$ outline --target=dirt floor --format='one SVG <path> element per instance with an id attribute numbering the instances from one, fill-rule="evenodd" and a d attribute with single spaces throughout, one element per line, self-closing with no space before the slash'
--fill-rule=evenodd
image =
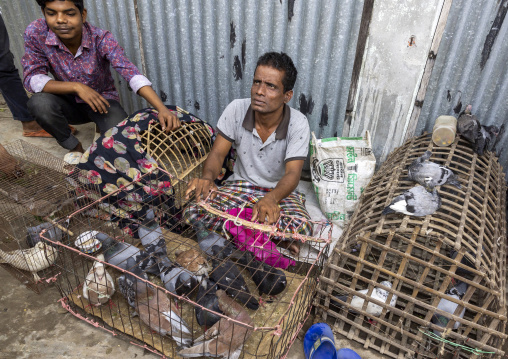
<path id="1" fill-rule="evenodd" d="M 79 358 L 107 358 L 111 359 L 142 358 L 157 358 L 160 357 L 140 347 L 133 345 L 123 338 L 116 337 L 77 318 L 62 308 L 58 292 L 54 286 L 49 287 L 39 295 L 28 289 L 4 269 L 0 269 L 0 332 L 0 359 L 27 359 L 38 358 L 42 359 Z M 62 159 L 67 151 L 61 148 L 54 139 L 28 138 L 21 137 L 21 124 L 11 118 L 12 116 L 0 95 L 0 143 L 5 144 L 21 138 Z M 358 352 L 363 359 L 389 358 L 374 351 L 364 349 L 358 343 L 336 336 L 335 340 L 337 348 L 351 348 Z M 85 148 L 89 146 L 94 136 L 94 125 L 89 124 L 77 126 L 78 136 Z M 288 359 L 304 359 L 302 340 L 298 338 L 289 351 Z M 310 318 L 302 330 L 301 335 L 312 323 L 314 318 Z M 504 351 L 508 349 L 507 343 Z"/>

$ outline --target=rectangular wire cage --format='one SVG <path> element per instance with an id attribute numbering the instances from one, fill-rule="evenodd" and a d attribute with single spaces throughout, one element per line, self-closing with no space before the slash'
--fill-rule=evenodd
<path id="1" fill-rule="evenodd" d="M 39 233 L 44 228 L 54 227 L 54 221 L 71 213 L 78 202 L 76 193 L 66 180 L 67 171 L 63 161 L 44 151 L 24 141 L 19 140 L 5 145 L 5 149 L 17 162 L 20 174 L 16 177 L 0 173 L 0 244 L 2 267 L 38 294 L 54 275 L 54 269 L 51 265 L 57 253 L 50 248 L 38 247 L 35 243 L 39 241 Z M 62 230 L 58 228 L 52 232 L 57 236 L 61 236 Z"/>
<path id="2" fill-rule="evenodd" d="M 173 183 L 175 179 L 166 171 L 159 169 L 93 202 L 67 217 L 72 235 L 67 235 L 62 242 L 53 241 L 43 233 L 44 239 L 60 249 L 55 265 L 58 276 L 56 282 L 62 296 L 61 304 L 77 317 L 115 334 L 123 335 L 133 343 L 162 356 L 174 358 L 193 352 L 190 357 L 206 357 L 211 354 L 226 353 L 223 357 L 258 358 L 280 358 L 284 356 L 310 313 L 313 298 L 329 245 L 331 233 L 328 223 L 316 222 L 293 218 L 284 218 L 289 226 L 283 228 L 252 223 L 224 212 L 208 198 L 198 203 L 184 199 L 186 181 L 180 178 L 176 187 L 159 185 L 169 177 Z M 248 239 L 283 239 L 291 241 L 311 241 L 319 253 L 312 263 L 298 262 L 284 270 L 263 264 L 247 251 L 242 251 L 232 244 L 241 235 Z M 212 218 L 239 225 L 237 232 L 210 232 L 198 223 L 186 221 L 183 210 L 189 206 L 197 206 Z M 302 224 L 314 228 L 314 236 L 310 237 L 286 228 L 301 228 Z M 77 247 L 83 237 L 92 240 L 94 248 L 88 250 Z M 83 211 L 107 212 L 110 216 L 91 217 L 83 215 Z M 204 247 L 200 233 L 203 228 L 209 245 Z M 93 272 L 102 267 L 108 274 L 99 277 Z M 251 207 L 251 202 L 241 204 L 241 210 Z M 131 191 L 137 191 L 142 196 L 134 196 Z M 283 286 L 273 289 L 282 282 Z M 129 208 L 137 214 L 130 214 Z"/>
<path id="3" fill-rule="evenodd" d="M 393 152 L 372 179 L 365 191 L 350 223 L 330 257 L 321 277 L 316 300 L 319 316 L 331 325 L 334 331 L 390 357 L 397 358 L 468 358 L 474 355 L 483 358 L 500 358 L 504 355 L 502 347 L 505 340 L 506 314 L 506 185 L 503 171 L 494 153 L 488 152 L 481 157 L 473 152 L 468 143 L 458 138 L 450 147 L 434 147 L 429 133 L 410 140 Z M 442 206 L 430 216 L 416 217 L 399 214 L 382 215 L 382 211 L 396 196 L 414 186 L 407 178 L 407 167 L 427 150 L 432 152 L 431 161 L 449 167 L 459 178 L 461 190 L 446 183 L 438 188 Z M 380 288 L 384 290 L 385 296 L 374 296 Z"/>

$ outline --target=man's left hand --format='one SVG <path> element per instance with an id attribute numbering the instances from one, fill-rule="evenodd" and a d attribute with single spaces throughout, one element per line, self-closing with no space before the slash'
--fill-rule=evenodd
<path id="1" fill-rule="evenodd" d="M 165 107 L 160 110 L 159 109 L 158 118 L 160 123 L 163 131 L 166 133 L 168 133 L 177 129 L 181 126 L 181 123 L 177 116 L 168 109 Z"/>
<path id="2" fill-rule="evenodd" d="M 254 206 L 251 221 L 255 221 L 257 220 L 262 223 L 269 224 L 274 224 L 279 219 L 280 213 L 280 208 L 277 201 L 273 199 L 268 195 L 259 200 Z"/>

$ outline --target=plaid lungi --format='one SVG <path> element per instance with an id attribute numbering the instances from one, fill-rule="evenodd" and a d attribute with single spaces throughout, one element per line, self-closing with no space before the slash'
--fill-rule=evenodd
<path id="1" fill-rule="evenodd" d="M 215 208 L 224 212 L 230 209 L 241 207 L 245 202 L 255 204 L 272 189 L 256 186 L 246 181 L 231 181 L 220 187 L 216 197 L 213 199 L 208 199 L 210 205 Z M 312 225 L 306 221 L 311 219 L 305 207 L 305 195 L 294 190 L 290 195 L 282 200 L 279 204 L 281 211 L 281 217 L 276 224 L 278 230 L 285 232 L 293 232 L 297 231 L 300 234 L 312 236 Z M 214 215 L 195 203 L 193 203 L 185 208 L 183 216 L 189 224 L 199 221 L 208 229 L 218 232 L 222 232 L 225 219 Z"/>

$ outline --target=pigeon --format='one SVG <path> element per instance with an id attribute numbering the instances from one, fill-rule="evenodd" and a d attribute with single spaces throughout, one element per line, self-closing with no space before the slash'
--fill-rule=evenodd
<path id="1" fill-rule="evenodd" d="M 251 252 L 245 251 L 243 255 L 238 262 L 246 268 L 250 273 L 254 282 L 258 289 L 260 294 L 266 294 L 272 296 L 278 295 L 286 288 L 287 282 L 284 272 L 259 261 L 255 259 Z"/>
<path id="2" fill-rule="evenodd" d="M 136 313 L 143 322 L 153 330 L 164 336 L 171 336 L 178 346 L 188 347 L 192 342 L 193 335 L 186 322 L 172 309 L 176 307 L 164 292 L 155 288 L 148 284 L 137 281 L 135 285 L 135 297 L 136 295 L 135 305 Z"/>
<path id="3" fill-rule="evenodd" d="M 210 274 L 210 278 L 217 283 L 220 289 L 225 290 L 227 294 L 239 301 L 250 309 L 255 310 L 259 309 L 259 303 L 257 299 L 252 296 L 237 266 L 231 260 L 223 260 L 222 262 L 216 259 L 213 259 L 213 270 Z"/>
<path id="4" fill-rule="evenodd" d="M 253 331 L 250 327 L 246 327 L 231 321 L 225 318 L 222 318 L 204 333 L 204 335 L 196 339 L 193 346 L 179 351 L 177 354 L 185 358 L 208 357 L 235 359 L 240 357 L 244 342 L 249 338 Z M 217 294 L 219 302 L 219 307 L 227 316 L 248 326 L 253 326 L 253 321 L 245 309 L 232 299 L 228 297 L 224 291 L 218 289 Z"/>
<path id="5" fill-rule="evenodd" d="M 167 249 L 166 244 L 163 233 L 161 228 L 156 221 L 153 214 L 153 210 L 151 210 L 147 213 L 147 217 L 139 227 L 137 232 L 141 240 L 143 246 L 148 253 L 153 256 L 158 258 L 157 262 L 162 262 L 164 266 L 168 266 L 172 264 L 167 256 Z"/>
<path id="6" fill-rule="evenodd" d="M 184 268 L 190 271 L 196 275 L 203 275 L 207 276 L 211 268 L 205 258 L 196 250 L 192 248 L 184 251 L 179 250 L 175 251 L 175 262 Z"/>
<path id="7" fill-rule="evenodd" d="M 432 192 L 428 192 L 423 186 L 417 185 L 398 196 L 383 210 L 382 215 L 397 212 L 407 215 L 420 217 L 433 214 L 441 205 L 441 200 L 435 187 Z"/>
<path id="8" fill-rule="evenodd" d="M 7 263 L 19 269 L 31 272 L 36 282 L 40 281 L 40 278 L 37 273 L 39 271 L 47 268 L 56 262 L 58 250 L 42 241 L 40 241 L 32 248 L 21 250 L 21 249 L 8 252 L 0 251 L 0 263 Z"/>
<path id="9" fill-rule="evenodd" d="M 86 277 L 83 287 L 83 295 L 93 306 L 99 306 L 109 301 L 115 290 L 114 282 L 112 278 L 105 268 L 103 263 L 105 260 L 103 254 L 99 254 L 91 269 Z"/>
<path id="10" fill-rule="evenodd" d="M 456 281 L 456 284 L 445 293 L 446 294 L 451 297 L 458 300 L 462 300 L 463 297 L 467 290 L 468 286 L 466 283 L 460 281 Z M 458 304 L 449 300 L 445 298 L 441 298 L 438 304 L 437 308 L 448 313 L 453 314 L 457 310 Z M 435 313 L 430 321 L 442 328 L 446 327 L 451 318 L 448 318 L 447 316 Z M 458 316 L 463 319 L 465 312 L 465 306 Z M 456 329 L 460 326 L 460 322 L 455 322 L 452 329 Z M 437 335 L 441 336 L 441 332 L 434 329 L 433 332 Z"/>
<path id="11" fill-rule="evenodd" d="M 372 292 L 371 297 L 372 298 L 386 303 L 387 297 L 388 299 L 389 292 L 384 289 L 377 287 L 375 287 Z M 367 305 L 366 312 L 371 315 L 378 317 L 382 314 L 383 307 L 379 305 L 369 301 Z M 362 309 L 364 303 L 364 299 L 360 297 L 355 295 L 351 301 L 351 306 L 358 309 Z M 398 296 L 393 294 L 389 304 L 390 307 L 395 307 Z M 392 289 L 392 283 L 388 281 L 383 281 L 379 284 Z M 343 302 L 347 302 L 348 295 L 342 296 L 336 296 L 336 298 Z M 368 288 L 357 292 L 366 295 L 368 292 Z M 335 306 L 336 305 L 340 307 L 344 306 L 335 302 Z"/>
<path id="12" fill-rule="evenodd" d="M 48 222 L 43 223 L 32 227 L 27 227 L 27 232 L 26 241 L 29 247 L 34 247 L 37 243 L 41 241 L 40 233 L 45 229 L 47 230 L 44 235 L 53 241 L 57 242 L 61 242 L 63 237 L 63 233 L 61 229 L 52 224 Z"/>
<path id="13" fill-rule="evenodd" d="M 477 138 L 479 137 L 481 125 L 476 116 L 471 114 L 472 106 L 468 105 L 465 110 L 461 112 L 457 120 L 457 130 L 460 135 L 470 142 L 474 144 Z"/>
<path id="14" fill-rule="evenodd" d="M 127 261 L 130 257 L 134 259 L 135 266 L 139 266 L 143 273 L 141 275 L 144 279 L 148 279 L 146 272 L 151 273 L 156 275 L 159 274 L 159 269 L 155 262 L 154 258 L 147 253 L 128 243 L 117 241 L 105 234 L 99 232 L 96 236 L 97 239 L 102 242 L 102 248 L 104 248 L 104 253 L 105 261 L 108 263 L 128 271 L 132 271 L 132 267 L 128 266 Z"/>
<path id="15" fill-rule="evenodd" d="M 195 313 L 198 324 L 207 328 L 213 325 L 222 318 L 215 313 L 223 314 L 219 307 L 219 301 L 217 295 L 218 288 L 216 283 L 209 279 L 204 278 L 203 285 L 199 286 L 198 292 L 196 298 L 196 303 L 200 305 L 195 307 Z M 215 312 L 213 313 L 203 309 L 199 306 L 202 306 Z"/>
<path id="16" fill-rule="evenodd" d="M 152 265 L 155 267 L 151 269 L 152 274 L 159 275 L 155 270 L 160 267 L 159 263 L 166 267 L 172 264 L 171 260 L 167 257 L 167 249 L 165 240 L 162 236 L 155 242 L 153 242 L 144 246 L 146 252 L 152 259 Z"/>
<path id="17" fill-rule="evenodd" d="M 121 294 L 126 298 L 128 303 L 131 307 L 136 308 L 136 284 L 141 281 L 135 277 L 131 273 L 141 278 L 146 279 L 146 274 L 136 265 L 136 261 L 131 257 L 129 257 L 126 262 L 126 267 L 131 268 L 130 272 L 126 272 L 118 278 L 118 287 Z"/>
<path id="18" fill-rule="evenodd" d="M 411 163 L 408 168 L 408 179 L 414 181 L 426 187 L 427 191 L 432 191 L 434 187 L 443 185 L 446 183 L 453 185 L 460 189 L 461 185 L 453 171 L 445 166 L 441 166 L 436 163 L 428 161 L 432 154 L 432 151 L 426 151 L 423 155 Z"/>
<path id="19" fill-rule="evenodd" d="M 224 247 L 229 241 L 215 232 L 207 230 L 204 225 L 200 222 L 196 222 L 192 225 L 195 231 L 200 249 L 208 255 L 213 257 L 212 246 L 216 245 L 220 247 Z"/>
<path id="20" fill-rule="evenodd" d="M 504 123 L 499 129 L 496 125 L 487 126 L 481 125 L 480 131 L 478 136 L 473 145 L 473 149 L 479 156 L 483 155 L 486 150 L 493 152 L 495 152 L 495 148 L 501 137 L 504 133 Z"/>
<path id="21" fill-rule="evenodd" d="M 181 267 L 176 263 L 174 263 L 168 267 L 164 267 L 161 263 L 160 266 L 160 278 L 163 283 L 165 288 L 172 293 L 179 295 L 178 291 L 185 292 L 185 288 L 181 286 L 184 282 L 185 287 L 189 288 L 189 285 L 185 284 L 190 282 L 190 289 L 189 293 L 196 287 L 195 283 L 200 283 L 204 277 L 200 276 L 197 276 L 193 273 L 185 268 Z"/>
<path id="22" fill-rule="evenodd" d="M 178 277 L 176 281 L 175 286 L 176 294 L 180 296 L 184 296 L 188 297 L 198 285 L 199 284 L 198 279 L 194 276 L 189 275 L 187 272 L 182 272 Z"/>

